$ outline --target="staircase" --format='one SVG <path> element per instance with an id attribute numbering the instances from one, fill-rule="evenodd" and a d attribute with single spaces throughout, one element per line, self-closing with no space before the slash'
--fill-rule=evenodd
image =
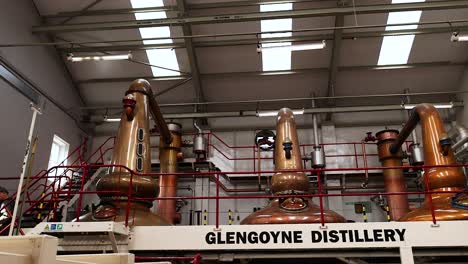
<path id="1" fill-rule="evenodd" d="M 81 204 L 78 191 L 88 189 L 101 173 L 107 170 L 103 167 L 98 167 L 104 163 L 103 156 L 113 148 L 115 137 L 111 137 L 103 143 L 86 159 L 84 157 L 87 141 L 86 140 L 71 152 L 67 158 L 58 166 L 42 171 L 32 177 L 25 192 L 26 184 L 22 188 L 22 196 L 25 200 L 20 221 L 16 220 L 15 227 L 19 224 L 21 228 L 31 228 L 44 221 L 55 221 L 70 220 L 74 219 L 77 214 L 81 216 L 81 212 L 76 212 L 78 204 Z M 11 201 L 4 206 L 8 207 L 12 206 L 17 193 L 11 195 Z M 59 175 L 56 174 L 59 168 L 65 171 Z M 10 225 L 1 227 L 2 230 L 8 229 Z M 68 165 L 64 165 L 66 161 L 70 161 Z"/>

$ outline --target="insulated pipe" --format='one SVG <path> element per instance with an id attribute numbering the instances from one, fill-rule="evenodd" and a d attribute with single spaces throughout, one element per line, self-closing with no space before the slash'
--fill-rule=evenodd
<path id="1" fill-rule="evenodd" d="M 390 153 L 397 154 L 405 140 L 420 121 L 422 128 L 422 133 L 425 161 L 425 165 L 430 166 L 437 166 L 452 165 L 456 164 L 455 158 L 442 121 L 436 108 L 430 104 L 418 104 L 412 111 L 410 118 L 401 131 L 397 138 L 389 148 Z M 435 193 L 437 194 L 427 195 L 422 206 L 399 219 L 402 221 L 411 221 L 464 220 L 468 219 L 468 210 L 459 209 L 452 206 L 452 199 L 453 194 L 441 193 Z M 429 191 L 461 191 L 465 186 L 465 178 L 460 167 L 437 167 L 426 169 L 425 174 L 426 189 Z"/>

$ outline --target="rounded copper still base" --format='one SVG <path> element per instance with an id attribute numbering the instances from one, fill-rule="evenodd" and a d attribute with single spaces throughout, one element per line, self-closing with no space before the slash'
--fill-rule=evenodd
<path id="1" fill-rule="evenodd" d="M 317 223 L 321 223 L 320 207 L 314 204 L 311 200 L 307 200 L 308 206 L 304 209 L 297 208 L 297 210 L 286 210 L 281 208 L 280 205 L 279 199 L 274 199 L 268 206 L 248 216 L 248 217 L 241 221 L 241 224 L 245 225 L 260 224 L 298 224 Z M 346 222 L 345 218 L 333 211 L 324 209 L 324 222 L 329 223 Z"/>
<path id="2" fill-rule="evenodd" d="M 454 195 L 453 193 L 443 193 L 439 194 L 432 194 L 432 204 L 433 204 L 436 221 L 468 220 L 468 210 L 457 208 L 452 206 L 451 200 Z M 432 213 L 430 203 L 427 197 L 421 207 L 417 209 L 412 211 L 398 220 L 400 221 L 432 221 Z M 449 189 L 452 191 L 462 190 L 460 189 Z M 444 190 L 448 191 L 447 189 Z"/>
<path id="3" fill-rule="evenodd" d="M 99 205 L 94 211 L 84 215 L 79 218 L 81 222 L 109 221 L 120 222 L 125 222 L 126 218 L 126 210 L 127 202 L 121 202 L 118 207 L 108 204 Z M 128 218 L 128 222 L 129 226 L 164 226 L 171 225 L 158 215 L 152 213 L 146 205 L 141 203 L 129 203 L 130 209 Z"/>

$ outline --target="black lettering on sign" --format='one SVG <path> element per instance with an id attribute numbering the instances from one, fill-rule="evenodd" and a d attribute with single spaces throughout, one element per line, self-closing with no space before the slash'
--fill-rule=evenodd
<path id="1" fill-rule="evenodd" d="M 248 234 L 248 242 L 252 244 L 257 244 L 258 242 L 258 234 L 256 232 L 252 232 Z"/>
<path id="2" fill-rule="evenodd" d="M 339 241 L 338 232 L 339 231 L 333 230 L 329 232 L 330 239 L 329 240 L 330 242 L 335 243 Z"/>
<path id="3" fill-rule="evenodd" d="M 322 235 L 320 231 L 311 231 L 312 244 L 313 243 L 318 243 L 322 241 Z"/>
<path id="4" fill-rule="evenodd" d="M 280 234 L 279 230 L 278 232 L 274 232 L 272 231 L 270 232 L 273 238 L 273 241 L 275 244 L 278 243 L 278 238 Z"/>
<path id="5" fill-rule="evenodd" d="M 373 235 L 375 243 L 376 242 L 382 242 L 384 241 L 382 237 L 382 230 L 378 229 L 374 229 L 376 230 L 373 230 Z"/>
<path id="6" fill-rule="evenodd" d="M 226 243 L 229 244 L 235 244 L 235 232 L 226 232 Z"/>
<path id="7" fill-rule="evenodd" d="M 210 232 L 206 234 L 205 239 L 206 243 L 209 244 L 215 244 L 216 242 L 216 240 L 214 232 Z"/>
<path id="8" fill-rule="evenodd" d="M 352 243 L 356 242 L 361 243 L 384 242 L 400 242 L 405 241 L 405 237 L 406 229 L 365 229 L 361 230 L 324 230 L 320 231 L 316 230 L 311 230 L 311 243 Z M 220 244 L 261 244 L 280 243 L 299 244 L 304 243 L 302 231 L 263 231 L 259 233 L 253 231 L 251 232 L 208 232 L 205 236 L 205 241 L 207 245 Z"/>
<path id="9" fill-rule="evenodd" d="M 347 236 L 345 235 L 349 232 L 346 230 L 340 230 L 338 231 L 341 235 L 342 242 L 347 242 L 347 238 L 346 240 Z"/>
<path id="10" fill-rule="evenodd" d="M 294 243 L 300 243 L 304 242 L 302 240 L 302 231 L 295 231 L 293 232 L 294 234 Z"/>
<path id="11" fill-rule="evenodd" d="M 292 242 L 291 231 L 285 232 L 287 231 L 282 231 L 282 243 L 286 243 L 285 241 L 287 241 L 287 243 L 293 243 Z"/>
<path id="12" fill-rule="evenodd" d="M 355 237 L 355 241 L 358 242 L 364 242 L 364 239 L 360 238 L 359 234 L 359 230 L 354 230 Z"/>
<path id="13" fill-rule="evenodd" d="M 217 244 L 226 244 L 226 241 L 222 240 L 222 234 L 223 233 L 219 232 L 217 234 Z"/>
<path id="14" fill-rule="evenodd" d="M 236 241 L 237 244 L 241 244 L 239 243 L 245 244 L 247 243 L 246 234 L 246 232 L 237 232 Z"/>
<path id="15" fill-rule="evenodd" d="M 370 236 L 369 238 L 368 230 L 364 230 L 364 238 L 365 242 L 372 242 L 374 241 Z"/>
<path id="16" fill-rule="evenodd" d="M 394 241 L 396 241 L 394 235 L 395 237 L 395 231 L 391 229 L 384 229 L 384 233 L 385 241 L 388 242 L 391 240 Z"/>
<path id="17" fill-rule="evenodd" d="M 261 232 L 259 236 L 260 242 L 264 244 L 268 243 L 270 240 L 270 236 L 268 232 Z"/>
<path id="18" fill-rule="evenodd" d="M 400 229 L 402 230 L 398 229 L 395 229 L 395 230 L 398 235 L 400 239 L 400 241 L 404 241 L 404 235 L 406 231 L 406 229 Z"/>

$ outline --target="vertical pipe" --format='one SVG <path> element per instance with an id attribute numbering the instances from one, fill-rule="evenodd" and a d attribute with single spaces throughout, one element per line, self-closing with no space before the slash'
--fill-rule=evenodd
<path id="1" fill-rule="evenodd" d="M 258 170 L 258 190 L 261 191 L 261 159 L 260 150 L 260 146 L 258 146 L 257 151 L 258 167 L 257 172 Z"/>
<path id="2" fill-rule="evenodd" d="M 313 124 L 314 142 L 314 147 L 315 147 L 319 146 L 318 131 L 317 118 L 317 114 L 313 114 L 312 116 L 313 120 Z M 316 100 L 312 99 L 312 108 L 315 108 L 316 106 L 315 101 Z"/>
<path id="3" fill-rule="evenodd" d="M 160 167 L 161 173 L 168 173 L 168 175 L 160 175 L 159 180 L 160 191 L 159 198 L 170 197 L 177 197 L 177 175 L 171 175 L 170 173 L 176 173 L 177 171 L 177 163 L 178 155 L 181 150 L 181 125 L 176 123 L 169 123 L 168 126 L 171 133 L 171 143 L 167 144 L 164 138 L 160 136 Z M 168 200 L 159 200 L 158 205 L 158 214 L 170 224 L 174 224 L 179 222 L 180 218 L 176 211 L 176 200 L 172 199 Z"/>
<path id="4" fill-rule="evenodd" d="M 319 169 L 317 172 L 317 176 L 319 197 L 320 215 L 320 221 L 322 226 L 326 225 L 325 224 L 324 214 L 323 199 L 322 191 L 321 176 L 321 172 Z"/>
<path id="5" fill-rule="evenodd" d="M 415 130 L 414 129 L 411 133 L 412 140 L 414 145 L 417 145 L 418 144 L 417 135 Z M 406 98 L 406 103 L 409 104 L 411 103 L 411 100 L 409 95 L 407 95 Z M 407 111 L 408 117 L 409 118 L 410 118 L 411 112 L 410 110 Z M 405 93 L 408 94 L 410 93 L 409 89 L 405 89 Z"/>
<path id="6" fill-rule="evenodd" d="M 402 157 L 403 153 L 400 147 L 396 153 L 389 152 L 389 147 L 397 140 L 398 134 L 398 130 L 383 130 L 376 134 L 378 141 L 377 145 L 378 149 L 379 158 L 384 167 L 402 166 Z M 385 185 L 385 192 L 407 192 L 406 183 L 402 169 L 384 169 L 383 173 Z M 404 216 L 409 212 L 409 204 L 407 195 L 387 195 L 387 200 L 392 220 L 398 220 Z"/>
<path id="7" fill-rule="evenodd" d="M 20 176 L 18 187 L 15 200 L 14 208 L 12 216 L 12 223 L 10 226 L 9 232 L 9 236 L 12 236 L 18 212 L 18 207 L 22 191 L 22 188 L 27 166 L 29 162 L 30 156 L 31 143 L 35 127 L 37 115 L 37 114 L 41 112 L 35 107 L 32 104 L 31 107 L 33 113 L 31 122 L 28 136 L 27 141 L 26 151 L 24 156 L 23 163 Z"/>

